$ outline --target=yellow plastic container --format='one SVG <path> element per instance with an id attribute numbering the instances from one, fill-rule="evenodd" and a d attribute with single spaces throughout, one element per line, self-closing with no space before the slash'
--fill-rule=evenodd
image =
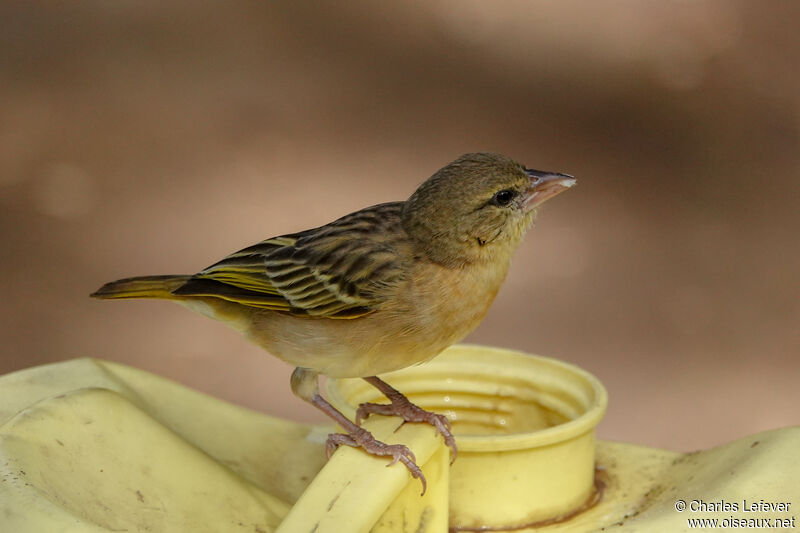
<path id="1" fill-rule="evenodd" d="M 441 356 L 441 365 L 456 364 L 463 372 L 440 384 L 431 370 L 429 383 L 403 382 L 400 374 L 388 378 L 425 406 L 425 397 L 445 399 L 444 410 L 455 415 L 461 455 L 450 470 L 447 449 L 431 427 L 374 415 L 364 423 L 379 439 L 410 445 L 428 479 L 428 492 L 421 499 L 419 481 L 411 478 L 401 463 L 387 468 L 387 461 L 344 446 L 325 462 L 324 437 L 334 428 L 293 423 L 234 406 L 153 375 L 123 365 L 87 359 L 42 366 L 0 377 L 0 533 L 95 533 L 116 531 L 180 533 L 229 532 L 266 533 L 441 533 L 466 530 L 553 515 L 587 501 L 586 466 L 593 418 L 601 415 L 604 393 L 582 372 L 556 362 L 489 348 L 455 347 Z M 594 505 L 562 520 L 517 530 L 528 532 L 687 532 L 695 529 L 690 520 L 718 520 L 718 529 L 737 520 L 769 520 L 775 530 L 794 530 L 800 497 L 800 428 L 786 428 L 747 437 L 710 450 L 686 454 L 625 444 L 597 441 L 594 456 L 602 492 Z M 537 388 L 504 358 L 524 358 L 539 375 Z M 530 442 L 515 450 L 485 450 L 479 443 L 494 440 L 520 442 L 530 437 Z M 490 397 L 483 411 L 459 406 Z M 520 459 L 530 444 L 542 461 Z M 537 488 L 543 485 L 566 496 L 562 502 Z M 743 509 L 761 501 L 774 505 L 768 510 Z M 338 384 L 342 398 L 351 397 L 349 384 Z M 573 459 L 580 466 L 562 483 Z M 547 472 L 545 463 L 563 461 L 561 467 Z M 518 494 L 505 490 L 505 483 L 516 483 Z M 352 399 L 360 397 L 358 382 L 352 385 Z M 488 391 L 474 383 L 496 382 Z M 738 511 L 722 507 L 722 503 L 737 503 Z M 441 391 L 452 385 L 448 402 Z M 549 437 L 536 443 L 536 433 Z M 480 360 L 490 363 L 482 371 Z M 423 366 L 406 372 L 425 371 Z M 563 453 L 551 453 L 559 445 Z"/>
<path id="2" fill-rule="evenodd" d="M 512 351 L 473 346 L 455 346 L 429 363 L 385 375 L 384 379 L 425 409 L 446 414 L 451 421 L 460 452 L 450 471 L 449 523 L 451 527 L 479 530 L 486 527 L 510 529 L 559 519 L 593 505 L 598 495 L 595 489 L 595 428 L 604 415 L 607 404 L 607 392 L 597 379 L 577 367 L 555 360 Z M 380 394 L 363 380 L 328 380 L 327 390 L 331 403 L 351 417 L 360 402 L 382 401 Z"/>

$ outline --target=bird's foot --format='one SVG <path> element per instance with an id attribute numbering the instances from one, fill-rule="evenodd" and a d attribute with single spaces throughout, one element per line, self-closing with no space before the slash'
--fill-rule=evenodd
<path id="1" fill-rule="evenodd" d="M 378 440 L 368 431 L 362 428 L 356 427 L 348 434 L 340 433 L 329 434 L 326 444 L 326 452 L 328 459 L 339 446 L 344 445 L 361 448 L 369 454 L 379 456 L 392 456 L 392 460 L 387 466 L 400 462 L 405 465 L 413 477 L 419 479 L 422 484 L 422 494 L 424 495 L 427 485 L 426 480 L 420 468 L 416 463 L 415 455 L 407 446 L 399 444 L 388 444 Z"/>
<path id="2" fill-rule="evenodd" d="M 371 414 L 377 414 L 389 416 L 399 416 L 406 422 L 424 422 L 434 426 L 452 452 L 451 465 L 457 456 L 457 447 L 451 431 L 450 422 L 446 416 L 425 410 L 412 403 L 402 393 L 387 395 L 392 402 L 389 404 L 361 403 L 356 414 L 356 424 L 359 424 Z"/>

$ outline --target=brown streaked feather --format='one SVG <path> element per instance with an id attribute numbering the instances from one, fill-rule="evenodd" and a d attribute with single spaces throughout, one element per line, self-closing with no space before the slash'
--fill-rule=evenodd
<path id="1" fill-rule="evenodd" d="M 397 247 L 406 236 L 400 225 L 401 202 L 376 205 L 351 214 L 324 226 L 298 233 L 271 238 L 232 254 L 195 275 L 186 284 L 174 291 L 175 295 L 216 297 L 253 307 L 264 308 L 300 316 L 335 318 L 355 318 L 373 312 L 383 299 L 380 290 L 401 280 L 403 271 Z"/>

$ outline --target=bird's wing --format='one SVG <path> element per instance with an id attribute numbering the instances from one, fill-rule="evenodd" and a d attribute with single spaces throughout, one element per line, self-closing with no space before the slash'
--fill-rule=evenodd
<path id="1" fill-rule="evenodd" d="M 399 204 L 383 204 L 351 214 L 325 226 L 299 233 L 272 238 L 232 254 L 198 273 L 174 293 L 180 295 L 218 297 L 248 306 L 284 312 L 298 316 L 336 318 L 355 318 L 372 312 L 386 295 L 386 289 L 402 280 L 403 270 L 397 247 L 398 233 L 393 221 L 399 222 Z"/>

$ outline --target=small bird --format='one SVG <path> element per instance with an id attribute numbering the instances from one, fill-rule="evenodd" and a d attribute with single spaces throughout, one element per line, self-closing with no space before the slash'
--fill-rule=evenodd
<path id="1" fill-rule="evenodd" d="M 107 283 L 90 296 L 103 299 L 152 298 L 172 300 L 232 327 L 263 348 L 296 367 L 291 378 L 292 391 L 327 414 L 346 431 L 330 435 L 325 448 L 329 457 L 339 445 L 360 447 L 370 454 L 393 457 L 389 465 L 401 461 L 425 488 L 426 482 L 412 452 L 405 445 L 381 443 L 359 425 L 371 413 L 400 416 L 406 421 L 431 423 L 440 432 L 456 458 L 457 450 L 447 417 L 422 410 L 377 375 L 429 360 L 476 328 L 487 312 L 505 278 L 512 254 L 535 219 L 537 206 L 577 183 L 571 175 L 529 169 L 506 156 L 490 153 L 467 153 L 434 173 L 405 201 L 385 203 L 362 209 L 320 227 L 268 239 L 230 255 L 195 274 L 133 277 Z M 318 375 L 363 378 L 387 396 L 391 404 L 361 403 L 353 423 L 323 398 L 318 387 Z"/>

